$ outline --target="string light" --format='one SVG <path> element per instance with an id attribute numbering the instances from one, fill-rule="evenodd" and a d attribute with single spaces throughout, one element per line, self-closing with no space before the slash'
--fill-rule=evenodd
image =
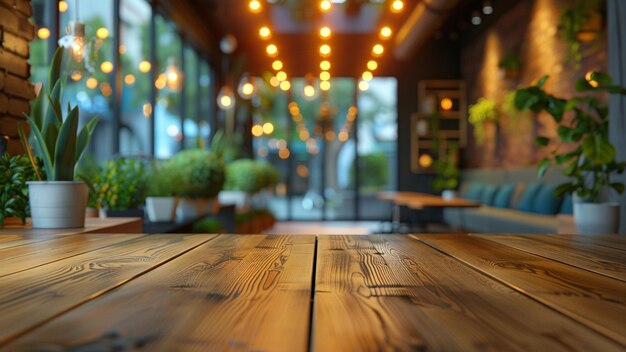
<path id="1" fill-rule="evenodd" d="M 58 4 L 59 12 L 61 12 L 62 13 L 67 11 L 68 7 L 68 3 L 66 1 L 61 0 Z"/>
<path id="2" fill-rule="evenodd" d="M 392 34 L 392 30 L 388 27 L 386 26 L 381 28 L 379 35 L 381 39 L 385 40 L 390 38 Z"/>
<path id="3" fill-rule="evenodd" d="M 364 71 L 362 75 L 362 79 L 365 81 L 369 81 L 373 79 L 373 74 L 369 71 Z"/>
<path id="4" fill-rule="evenodd" d="M 326 91 L 330 90 L 331 86 L 331 83 L 328 81 L 323 81 L 321 82 L 320 83 L 320 89 L 324 91 Z"/>
<path id="5" fill-rule="evenodd" d="M 324 57 L 329 56 L 331 52 L 331 49 L 329 45 L 325 44 L 321 45 L 319 50 L 320 54 Z"/>
<path id="6" fill-rule="evenodd" d="M 151 63 L 148 61 L 144 60 L 139 63 L 138 68 L 140 72 L 145 73 L 149 72 L 151 68 Z"/>
<path id="7" fill-rule="evenodd" d="M 256 124 L 251 128 L 251 132 L 255 137 L 259 137 L 263 135 L 263 129 L 261 125 Z"/>
<path id="8" fill-rule="evenodd" d="M 268 27 L 264 26 L 265 27 L 261 27 L 259 31 L 259 36 L 263 39 L 270 39 L 271 37 L 271 31 Z"/>
<path id="9" fill-rule="evenodd" d="M 108 73 L 112 72 L 113 68 L 113 64 L 109 61 L 105 61 L 101 63 L 100 67 L 103 73 Z"/>
<path id="10" fill-rule="evenodd" d="M 320 8 L 322 12 L 326 12 L 330 11 L 331 7 L 332 7 L 332 3 L 328 0 L 322 0 L 320 3 Z"/>
<path id="11" fill-rule="evenodd" d="M 367 91 L 369 87 L 369 84 L 365 81 L 360 81 L 358 85 L 359 89 L 362 91 Z"/>
<path id="12" fill-rule="evenodd" d="M 99 27 L 96 32 L 96 36 L 100 39 L 105 39 L 109 37 L 109 33 L 108 29 L 104 27 Z"/>
<path id="13" fill-rule="evenodd" d="M 274 57 L 278 54 L 278 50 L 277 46 L 273 44 L 269 44 L 266 48 L 266 52 L 270 57 Z"/>
<path id="14" fill-rule="evenodd" d="M 262 6 L 260 1 L 258 0 L 251 0 L 249 3 L 249 8 L 252 13 L 258 13 L 262 10 Z"/>
<path id="15" fill-rule="evenodd" d="M 332 32 L 330 28 L 326 26 L 325 26 L 321 28 L 319 33 L 321 38 L 326 39 L 330 38 L 330 37 L 332 34 Z"/>
<path id="16" fill-rule="evenodd" d="M 291 87 L 291 86 L 290 82 L 285 80 L 280 83 L 280 89 L 284 91 L 288 91 Z"/>
<path id="17" fill-rule="evenodd" d="M 326 71 L 322 71 L 319 76 L 321 81 L 326 81 L 330 80 L 330 73 Z"/>
<path id="18" fill-rule="evenodd" d="M 281 71 L 276 74 L 276 78 L 281 82 L 285 81 L 287 78 L 287 74 L 283 71 Z"/>
<path id="19" fill-rule="evenodd" d="M 377 69 L 378 65 L 376 61 L 372 60 L 369 60 L 367 64 L 367 68 L 371 71 L 373 71 Z"/>
<path id="20" fill-rule="evenodd" d="M 404 4 L 402 0 L 393 0 L 391 4 L 391 12 L 396 13 L 398 13 L 402 11 L 404 7 Z"/>
<path id="21" fill-rule="evenodd" d="M 321 62 L 320 63 L 320 69 L 324 70 L 325 71 L 329 70 L 331 67 L 331 65 L 329 61 L 325 60 Z"/>
<path id="22" fill-rule="evenodd" d="M 50 30 L 49 29 L 45 27 L 40 27 L 37 32 L 37 36 L 41 39 L 45 39 L 49 38 L 50 34 Z"/>
<path id="23" fill-rule="evenodd" d="M 283 67 L 283 63 L 279 60 L 275 60 L 272 64 L 272 68 L 277 71 L 282 69 Z"/>
<path id="24" fill-rule="evenodd" d="M 372 55 L 377 57 L 382 55 L 384 52 L 384 47 L 380 44 L 376 44 L 375 46 L 374 44 L 372 51 Z"/>

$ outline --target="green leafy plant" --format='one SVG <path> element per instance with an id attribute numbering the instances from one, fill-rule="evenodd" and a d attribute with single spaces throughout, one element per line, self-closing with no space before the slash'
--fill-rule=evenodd
<path id="1" fill-rule="evenodd" d="M 235 191 L 240 191 L 252 194 L 258 192 L 263 189 L 275 186 L 279 179 L 279 172 L 270 164 L 265 162 L 261 162 L 250 159 L 240 159 L 232 162 L 227 166 L 226 173 L 226 182 L 223 189 Z"/>
<path id="2" fill-rule="evenodd" d="M 28 158 L 24 156 L 11 156 L 6 153 L 0 159 L 0 227 L 4 225 L 4 222 L 7 217 L 15 217 L 20 219 L 23 224 L 29 215 L 29 202 L 27 181 L 32 181 L 38 179 Z"/>
<path id="3" fill-rule="evenodd" d="M 89 190 L 89 193 L 87 206 L 90 208 L 98 208 L 98 191 L 95 184 L 101 172 L 101 168 L 92 156 L 86 155 L 79 162 L 76 168 L 76 179 L 83 181 L 87 186 Z"/>
<path id="4" fill-rule="evenodd" d="M 579 39 L 579 35 L 586 23 L 595 15 L 600 15 L 600 1 L 596 0 L 570 0 L 570 3 L 564 7 L 560 15 L 560 27 L 562 35 L 567 45 L 566 60 L 574 64 L 575 69 L 579 69 L 582 58 L 582 54 L 580 49 L 581 43 Z"/>
<path id="5" fill-rule="evenodd" d="M 499 116 L 498 106 L 497 102 L 491 99 L 483 98 L 479 98 L 477 102 L 469 107 L 469 122 L 474 126 L 474 134 L 477 144 L 482 145 L 485 140 L 485 124 L 488 123 L 497 121 Z"/>
<path id="6" fill-rule="evenodd" d="M 387 155 L 383 152 L 372 152 L 372 153 L 361 155 L 359 157 L 359 161 L 360 189 L 368 191 L 377 191 L 385 187 L 389 180 L 389 167 Z M 353 185 L 354 184 L 355 176 L 355 166 L 353 162 L 350 169 L 350 179 Z"/>
<path id="7" fill-rule="evenodd" d="M 109 161 L 104 163 L 100 173 L 95 181 L 95 187 L 98 191 L 98 207 L 113 210 L 117 210 L 138 209 L 144 202 L 145 198 L 147 175 L 146 169 L 141 160 L 133 159 L 120 158 L 113 161 Z"/>
<path id="8" fill-rule="evenodd" d="M 536 85 L 518 90 L 516 97 L 516 106 L 521 109 L 529 109 L 536 113 L 543 111 L 547 111 L 558 124 L 558 139 L 551 151 L 551 155 L 540 162 L 538 166 L 538 176 L 542 177 L 550 166 L 555 164 L 562 168 L 564 175 L 572 179 L 555 189 L 555 195 L 560 196 L 565 193 L 575 193 L 584 200 L 598 203 L 602 192 L 607 186 L 620 193 L 624 192 L 624 184 L 610 181 L 611 174 L 624 172 L 626 163 L 615 161 L 616 153 L 615 147 L 609 142 L 609 130 L 608 107 L 591 95 L 578 96 L 568 100 L 556 97 L 546 92 L 543 88 L 549 76 L 543 76 Z M 576 82 L 576 91 L 581 92 L 590 92 L 605 91 L 609 93 L 626 95 L 626 89 L 612 84 L 611 78 L 604 74 L 593 72 L 587 80 L 583 78 Z M 543 147 L 550 145 L 551 139 L 540 135 L 536 140 L 536 144 Z M 569 151 L 560 151 L 563 144 L 573 143 L 576 149 Z M 571 114 L 572 119 L 564 119 L 564 114 Z"/>
<path id="9" fill-rule="evenodd" d="M 458 167 L 458 147 L 455 146 L 449 149 L 446 159 L 434 161 L 434 169 L 436 174 L 432 184 L 433 188 L 437 191 L 449 190 L 453 190 L 458 187 L 460 175 L 460 171 Z"/>
<path id="10" fill-rule="evenodd" d="M 176 182 L 174 175 L 175 174 L 171 168 L 167 167 L 165 163 L 153 161 L 151 169 L 152 173 L 148 176 L 147 181 L 148 183 L 146 196 L 155 197 L 171 197 L 175 196 Z"/>
<path id="11" fill-rule="evenodd" d="M 223 187 L 225 180 L 225 167 L 222 159 L 219 155 L 203 150 L 195 149 L 193 150 L 186 150 L 177 154 L 168 161 L 165 167 L 169 169 L 173 173 L 173 177 L 177 180 L 176 195 L 189 198 L 211 198 L 216 196 Z"/>
<path id="12" fill-rule="evenodd" d="M 61 99 L 66 78 L 65 76 L 61 77 L 62 60 L 65 50 L 60 46 L 54 54 L 49 73 L 49 86 L 43 88 L 33 103 L 30 115 L 25 115 L 29 122 L 34 139 L 34 148 L 36 152 L 43 160 L 48 181 L 73 181 L 76 164 L 82 155 L 88 143 L 97 122 L 96 118 L 91 119 L 78 133 L 79 113 L 78 106 L 72 107 L 68 105 L 65 115 L 61 105 Z M 42 179 L 36 162 L 30 151 L 25 131 L 20 127 L 19 132 L 21 140 L 28 155 L 32 165 L 38 175 L 38 179 Z"/>
<path id="13" fill-rule="evenodd" d="M 511 52 L 501 60 L 500 61 L 498 65 L 500 68 L 514 70 L 520 70 L 522 65 L 522 62 L 518 54 L 514 52 Z"/>

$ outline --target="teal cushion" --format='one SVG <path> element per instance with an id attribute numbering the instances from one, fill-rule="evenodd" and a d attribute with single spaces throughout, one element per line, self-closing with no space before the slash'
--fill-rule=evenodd
<path id="1" fill-rule="evenodd" d="M 499 187 L 494 198 L 492 205 L 499 208 L 508 208 L 510 205 L 510 201 L 512 196 L 515 189 L 515 184 L 504 184 Z"/>
<path id="2" fill-rule="evenodd" d="M 485 185 L 481 194 L 480 200 L 481 204 L 486 205 L 492 205 L 493 203 L 494 197 L 498 189 L 498 187 L 494 185 Z"/>
<path id="3" fill-rule="evenodd" d="M 561 204 L 561 206 L 559 212 L 561 214 L 567 214 L 572 215 L 573 213 L 573 204 L 572 197 L 570 194 L 566 194 L 563 198 Z"/>
<path id="4" fill-rule="evenodd" d="M 528 184 L 522 195 L 517 207 L 518 210 L 529 212 L 532 212 L 534 200 L 536 196 L 541 189 L 543 185 L 538 183 L 532 183 Z"/>
<path id="5" fill-rule="evenodd" d="M 467 192 L 464 197 L 464 198 L 476 201 L 480 201 L 481 195 L 483 191 L 484 187 L 484 184 L 476 182 L 471 184 Z"/>
<path id="6" fill-rule="evenodd" d="M 554 195 L 554 192 L 558 185 L 544 185 L 539 191 L 536 195 L 534 201 L 533 200 L 532 212 L 545 215 L 555 215 L 559 210 L 561 200 Z"/>

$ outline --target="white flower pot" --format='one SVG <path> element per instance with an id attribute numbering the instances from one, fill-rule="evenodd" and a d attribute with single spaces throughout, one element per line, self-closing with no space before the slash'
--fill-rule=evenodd
<path id="1" fill-rule="evenodd" d="M 151 222 L 166 222 L 173 221 L 175 217 L 176 213 L 176 206 L 177 202 L 175 197 L 146 197 L 146 210 L 148 217 Z"/>
<path id="2" fill-rule="evenodd" d="M 238 209 L 247 209 L 250 207 L 251 197 L 246 192 L 240 191 L 220 191 L 218 195 L 219 203 L 222 204 L 234 205 Z"/>
<path id="3" fill-rule="evenodd" d="M 618 232 L 619 228 L 619 203 L 588 203 L 576 202 L 573 204 L 574 218 L 577 230 L 579 234 L 613 234 Z"/>
<path id="4" fill-rule="evenodd" d="M 454 190 L 443 190 L 442 193 L 442 199 L 445 200 L 453 200 L 453 199 L 457 198 L 457 192 Z"/>
<path id="5" fill-rule="evenodd" d="M 74 181 L 31 181 L 28 182 L 32 224 L 33 228 L 79 228 L 84 227 L 85 221 L 85 212 L 87 204 L 89 190 L 84 182 Z"/>
<path id="6" fill-rule="evenodd" d="M 176 220 L 183 221 L 199 217 L 203 215 L 207 215 L 216 213 L 218 209 L 218 205 L 217 198 L 212 198 L 208 199 L 202 198 L 195 199 L 187 198 L 180 199 L 176 208 Z"/>

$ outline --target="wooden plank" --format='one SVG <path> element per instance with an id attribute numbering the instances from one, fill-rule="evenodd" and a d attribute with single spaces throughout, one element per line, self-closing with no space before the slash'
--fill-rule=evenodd
<path id="1" fill-rule="evenodd" d="M 562 239 L 566 241 L 573 241 L 577 243 L 585 244 L 589 243 L 607 247 L 621 250 L 626 252 L 626 236 L 620 235 L 556 235 L 555 238 Z"/>
<path id="2" fill-rule="evenodd" d="M 86 253 L 4 277 L 0 281 L 0 310 L 2 318 L 0 322 L 0 345 L 67 311 L 101 295 L 213 238 L 211 235 L 198 236 L 190 235 L 162 235 L 158 236 L 141 237 L 104 248 L 97 251 Z"/>
<path id="3" fill-rule="evenodd" d="M 622 251 L 611 248 L 599 246 L 592 244 L 582 244 L 552 237 L 554 236 L 536 235 L 475 235 L 478 237 L 499 243 L 534 254 L 583 269 L 617 279 L 626 282 L 626 257 Z"/>
<path id="4" fill-rule="evenodd" d="M 87 217 L 85 220 L 85 227 L 81 228 L 57 229 L 33 229 L 29 218 L 25 225 L 18 225 L 6 226 L 0 230 L 0 235 L 22 235 L 31 236 L 64 235 L 83 233 L 142 233 L 143 219 L 132 217 L 128 218 L 124 217 L 98 218 Z"/>
<path id="5" fill-rule="evenodd" d="M 75 348 L 86 350 L 122 345 L 131 349 L 140 343 L 143 350 L 161 350 L 165 351 L 196 350 L 200 351 L 229 350 L 306 351 L 308 347 L 312 275 L 315 247 L 315 236 L 223 235 L 178 258 L 89 303 L 75 309 L 6 346 L 9 349 L 35 350 L 44 346 L 63 346 L 65 350 Z"/>
<path id="6" fill-rule="evenodd" d="M 67 236 L 56 236 L 46 241 L 42 241 L 20 246 L 3 249 L 0 249 L 0 277 L 29 269 L 35 267 L 99 249 L 103 247 L 139 237 L 136 235 L 108 234 L 104 235 L 82 234 Z"/>
<path id="7" fill-rule="evenodd" d="M 317 271 L 314 305 L 313 338 L 313 351 L 385 351 L 390 350 L 423 351 L 431 350 L 452 351 L 492 350 L 497 351 L 519 351 L 536 350 L 557 351 L 616 350 L 620 347 L 605 337 L 499 283 L 410 237 L 397 235 L 327 236 L 318 238 Z"/>
<path id="8" fill-rule="evenodd" d="M 472 267 L 500 281 L 538 301 L 570 317 L 626 346 L 626 336 L 624 332 L 626 325 L 626 283 L 534 255 L 497 243 L 472 236 L 432 235 L 418 235 L 419 239 L 454 257 Z"/>

